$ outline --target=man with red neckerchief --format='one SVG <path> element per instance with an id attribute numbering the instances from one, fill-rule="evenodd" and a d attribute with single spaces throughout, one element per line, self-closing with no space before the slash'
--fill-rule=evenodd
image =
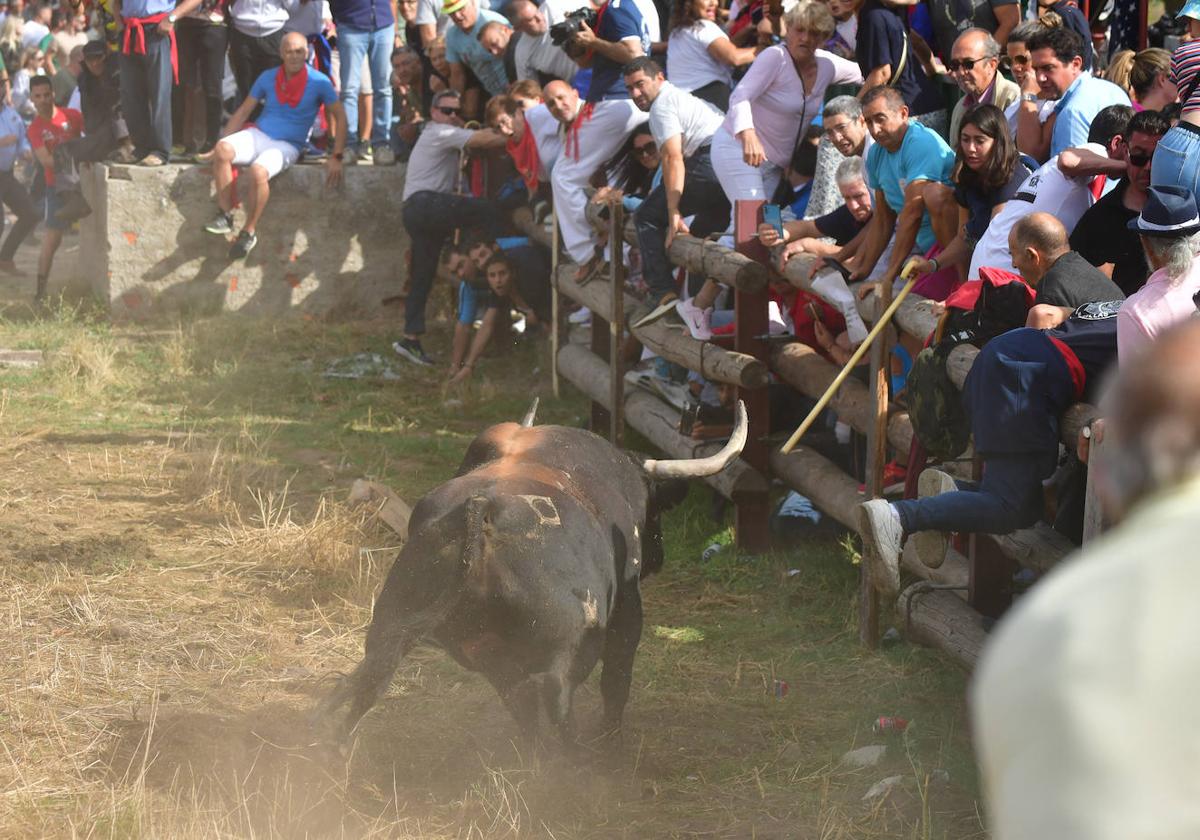
<path id="1" fill-rule="evenodd" d="M 174 26 L 177 18 L 185 16 L 200 5 L 200 0 L 181 0 L 177 6 L 174 0 L 113 0 L 114 11 L 123 29 L 119 37 L 121 106 L 139 163 L 146 166 L 161 166 L 168 163 L 172 144 L 172 123 L 171 100 L 173 83 L 178 83 L 178 62 Z"/>
<path id="2" fill-rule="evenodd" d="M 45 219 L 46 228 L 39 257 L 35 301 L 41 302 L 45 298 L 48 279 L 55 254 L 70 223 L 59 221 L 57 217 L 61 205 L 60 188 L 65 187 L 56 176 L 53 151 L 62 143 L 79 137 L 83 129 L 83 117 L 77 110 L 55 107 L 52 84 L 47 76 L 37 76 L 32 79 L 30 95 L 35 107 L 36 115 L 27 130 L 27 136 L 35 157 L 41 168 L 45 184 Z"/>
<path id="3" fill-rule="evenodd" d="M 250 183 L 245 196 L 246 223 L 229 252 L 230 259 L 245 258 L 257 243 L 256 228 L 269 197 L 269 180 L 292 165 L 299 157 L 321 105 L 325 105 L 335 143 L 333 151 L 326 161 L 327 186 L 335 186 L 341 181 L 343 155 L 346 139 L 346 119 L 341 103 L 329 77 L 306 65 L 309 44 L 301 33 L 291 32 L 284 36 L 280 49 L 283 65 L 263 72 L 252 85 L 250 93 L 227 123 L 223 138 L 216 144 L 212 157 L 219 213 L 205 228 L 210 234 L 227 235 L 233 232 L 233 166 L 245 166 Z M 255 126 L 241 128 L 261 102 L 263 109 Z"/>

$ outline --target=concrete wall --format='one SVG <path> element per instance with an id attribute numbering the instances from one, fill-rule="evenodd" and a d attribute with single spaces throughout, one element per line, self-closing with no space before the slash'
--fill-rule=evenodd
<path id="1" fill-rule="evenodd" d="M 405 167 L 346 166 L 342 187 L 327 190 L 323 165 L 299 164 L 271 181 L 272 197 L 258 228 L 258 245 L 246 260 L 233 262 L 226 257 L 232 239 L 209 234 L 202 228 L 217 212 L 208 168 L 186 164 L 152 168 L 102 164 L 83 168 L 83 191 L 94 212 L 80 223 L 80 273 L 98 299 L 108 302 L 114 319 L 139 318 L 160 312 L 237 310 L 275 314 L 296 311 L 327 319 L 372 317 L 395 306 L 407 272 L 408 238 L 399 216 Z M 234 213 L 239 230 L 244 216 L 240 209 Z"/>

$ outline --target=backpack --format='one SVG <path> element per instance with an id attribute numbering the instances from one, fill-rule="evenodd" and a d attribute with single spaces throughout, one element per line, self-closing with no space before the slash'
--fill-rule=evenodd
<path id="1" fill-rule="evenodd" d="M 1024 324 L 1035 297 L 1034 292 L 1019 276 L 1000 270 L 986 267 L 980 269 L 981 281 L 964 283 L 945 300 L 946 310 L 925 347 L 914 361 L 907 382 L 907 401 L 914 434 L 930 456 L 940 460 L 954 459 L 964 452 L 970 441 L 970 420 L 962 404 L 961 393 L 948 374 L 947 361 L 950 354 L 959 344 L 970 343 L 980 348 L 992 338 Z"/>

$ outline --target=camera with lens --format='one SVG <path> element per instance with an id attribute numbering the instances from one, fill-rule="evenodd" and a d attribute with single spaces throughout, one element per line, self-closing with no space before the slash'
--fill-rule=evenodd
<path id="1" fill-rule="evenodd" d="M 584 7 L 567 14 L 563 20 L 551 26 L 549 30 L 551 40 L 554 45 L 561 47 L 569 42 L 582 28 L 585 23 L 590 28 L 594 29 L 597 21 L 597 14 L 595 10 L 589 7 Z"/>

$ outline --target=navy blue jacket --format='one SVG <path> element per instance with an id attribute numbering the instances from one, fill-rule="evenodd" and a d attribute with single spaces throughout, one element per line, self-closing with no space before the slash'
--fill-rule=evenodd
<path id="1" fill-rule="evenodd" d="M 374 31 L 393 25 L 395 21 L 392 11 L 390 0 L 331 0 L 330 5 L 333 21 L 339 26 L 347 26 L 357 30 Z"/>

